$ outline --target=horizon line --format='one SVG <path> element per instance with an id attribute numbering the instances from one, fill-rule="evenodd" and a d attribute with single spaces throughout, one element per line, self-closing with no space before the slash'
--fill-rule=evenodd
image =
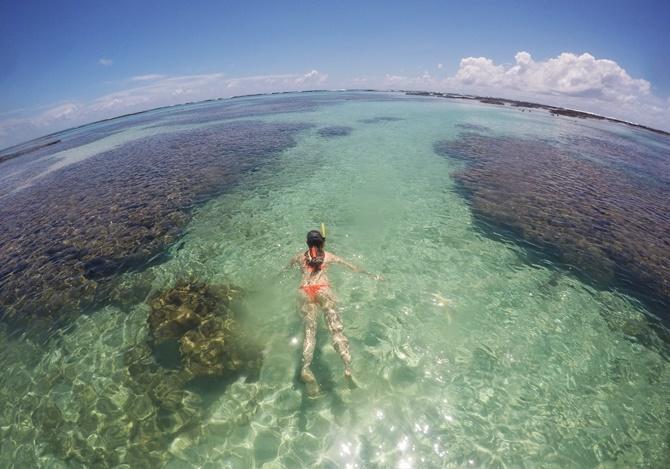
<path id="1" fill-rule="evenodd" d="M 279 91 L 260 93 L 254 93 L 224 97 L 210 98 L 198 101 L 190 101 L 151 108 L 89 122 L 46 134 L 0 149 L 0 157 L 10 155 L 2 155 L 7 151 L 17 148 L 32 142 L 70 131 L 105 122 L 159 110 L 219 101 L 286 94 L 329 92 L 356 92 L 404 93 L 408 95 L 434 97 L 439 98 L 477 100 L 483 104 L 496 105 L 503 105 L 510 104 L 520 108 L 529 105 L 550 111 L 555 110 L 574 112 L 582 115 L 565 116 L 580 118 L 593 118 L 626 125 L 642 129 L 670 137 L 670 132 L 634 122 L 586 111 L 558 106 L 554 106 L 535 102 L 489 96 L 455 93 L 443 91 L 393 89 L 358 88 L 340 88 L 336 89 L 318 89 Z M 12 157 L 0 160 L 0 164 L 12 158 Z M 482 102 L 482 99 L 500 102 Z M 31 149 L 21 151 L 21 156 Z"/>

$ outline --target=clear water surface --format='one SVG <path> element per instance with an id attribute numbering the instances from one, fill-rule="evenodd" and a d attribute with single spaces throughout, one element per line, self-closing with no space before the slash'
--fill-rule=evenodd
<path id="1" fill-rule="evenodd" d="M 264 361 L 258 380 L 240 378 L 218 391 L 194 390 L 212 401 L 196 425 L 180 431 L 157 453 L 164 467 L 595 467 L 662 467 L 670 462 L 670 372 L 666 344 L 646 345 L 628 334 L 625 324 L 646 322 L 646 311 L 637 300 L 613 290 L 597 289 L 547 261 L 531 263 L 520 246 L 488 237 L 475 227 L 468 203 L 455 189 L 451 176 L 464 163 L 434 154 L 434 141 L 456 136 L 462 123 L 483 125 L 500 134 L 548 137 L 607 124 L 581 123 L 478 104 L 400 98 L 396 100 L 353 100 L 300 112 L 260 116 L 265 121 L 314 123 L 316 127 L 300 132 L 297 145 L 253 172 L 247 172 L 235 187 L 197 208 L 180 245 L 172 246 L 169 261 L 150 267 L 157 292 L 190 275 L 212 283 L 233 283 L 245 289 L 246 324 L 263 345 Z M 135 392 L 123 384 L 124 353 L 146 342 L 148 306 L 141 302 L 126 312 L 109 305 L 82 317 L 65 330 L 55 331 L 47 345 L 33 343 L 28 336 L 4 331 L 0 344 L 2 412 L 0 466 L 93 467 L 96 461 L 83 453 L 54 451 L 53 440 L 62 446 L 63 434 L 118 454 L 118 462 L 136 466 L 125 447 L 132 424 L 124 410 Z M 299 273 L 285 269 L 291 256 L 303 249 L 304 234 L 324 222 L 328 229 L 328 249 L 385 278 L 381 281 L 334 267 L 330 275 L 351 345 L 357 389 L 346 387 L 341 364 L 321 319 L 314 370 L 323 387 L 321 397 L 309 399 L 297 377 L 302 336 L 296 302 Z M 163 127 L 132 127 L 78 149 L 41 169 L 50 171 L 85 158 L 88 150 L 171 128 Z M 39 404 L 54 403 L 60 413 L 58 428 L 51 427 Z M 324 138 L 317 130 L 325 126 L 350 126 L 349 135 Z M 97 414 L 97 426 L 81 429 L 79 415 Z M 368 123 L 360 121 L 381 116 L 399 118 Z M 92 400 L 82 399 L 82 389 L 93 390 Z M 124 273 L 128 280 L 146 273 Z"/>

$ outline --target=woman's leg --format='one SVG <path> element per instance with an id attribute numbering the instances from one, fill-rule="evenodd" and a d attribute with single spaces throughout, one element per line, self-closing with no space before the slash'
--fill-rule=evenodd
<path id="1" fill-rule="evenodd" d="M 324 292 L 323 297 L 323 302 L 325 313 L 325 318 L 327 326 L 331 334 L 333 345 L 341 357 L 345 367 L 345 377 L 351 377 L 351 357 L 349 349 L 348 340 L 343 332 L 343 324 L 340 316 L 336 309 L 335 299 L 331 292 Z"/>
<path id="2" fill-rule="evenodd" d="M 303 358 L 303 363 L 301 373 L 301 379 L 306 383 L 308 392 L 315 395 L 319 391 L 317 382 L 310 368 L 312 362 L 316 341 L 316 326 L 317 305 L 305 298 L 304 297 L 301 307 L 301 312 L 303 317 L 304 323 Z"/>

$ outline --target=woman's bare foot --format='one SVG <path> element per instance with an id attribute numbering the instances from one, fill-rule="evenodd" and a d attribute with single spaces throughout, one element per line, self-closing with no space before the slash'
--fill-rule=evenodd
<path id="1" fill-rule="evenodd" d="M 303 368 L 301 372 L 301 380 L 305 383 L 307 392 L 309 396 L 313 397 L 319 394 L 320 389 L 315 377 L 311 370 L 308 368 Z"/>

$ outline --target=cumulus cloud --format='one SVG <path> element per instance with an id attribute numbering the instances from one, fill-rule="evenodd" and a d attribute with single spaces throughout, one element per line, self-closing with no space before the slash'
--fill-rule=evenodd
<path id="1" fill-rule="evenodd" d="M 466 85 L 497 87 L 541 94 L 559 95 L 594 98 L 611 101 L 622 101 L 626 102 L 650 95 L 650 83 L 643 79 L 634 79 L 614 61 L 606 59 L 597 59 L 589 53 L 578 55 L 571 53 L 562 53 L 558 57 L 536 63 L 528 52 L 522 51 L 515 54 L 515 63 L 509 66 L 497 65 L 490 59 L 483 57 L 468 57 L 461 60 L 459 68 L 454 78 L 455 82 Z"/>
<path id="2" fill-rule="evenodd" d="M 295 83 L 299 85 L 307 83 L 311 83 L 318 84 L 325 82 L 329 76 L 326 74 L 322 74 L 316 70 L 312 70 L 303 75 L 296 78 Z"/>
<path id="3" fill-rule="evenodd" d="M 566 52 L 547 60 L 537 61 L 526 50 L 516 53 L 514 63 L 506 65 L 498 64 L 485 57 L 471 57 L 463 58 L 455 75 L 446 79 L 443 86 L 453 89 L 468 90 L 474 93 L 521 99 L 534 100 L 542 103 L 587 111 L 669 130 L 670 112 L 661 105 L 663 99 L 652 94 L 650 82 L 644 79 L 631 77 L 624 68 L 612 60 L 596 58 L 588 53 L 576 54 Z"/>
<path id="4" fill-rule="evenodd" d="M 129 88 L 102 96 L 94 100 L 82 102 L 74 101 L 61 103 L 33 113 L 23 111 L 7 114 L 5 118 L 0 119 L 0 148 L 51 132 L 82 124 L 129 113 L 165 106 L 241 94 L 310 89 L 327 81 L 328 75 L 316 70 L 311 70 L 305 73 L 249 76 L 245 77 L 230 77 L 222 73 L 179 76 L 172 77 L 156 74 L 132 76 L 127 83 L 132 84 Z"/>
<path id="5" fill-rule="evenodd" d="M 584 110 L 669 130 L 670 114 L 669 100 L 654 95 L 647 80 L 631 77 L 625 69 L 613 60 L 596 58 L 588 53 L 576 54 L 567 52 L 545 60 L 536 60 L 527 51 L 520 51 L 515 55 L 513 64 L 499 64 L 486 57 L 466 57 L 460 60 L 458 71 L 453 75 L 443 78 L 435 77 L 426 72 L 417 76 L 404 76 L 388 74 L 382 79 L 382 85 L 388 88 L 434 90 L 483 95 L 534 101 L 547 104 Z"/>
<path id="6" fill-rule="evenodd" d="M 105 66 L 109 66 L 113 65 L 113 60 L 109 58 L 104 58 L 104 57 L 99 59 L 99 64 Z"/>

